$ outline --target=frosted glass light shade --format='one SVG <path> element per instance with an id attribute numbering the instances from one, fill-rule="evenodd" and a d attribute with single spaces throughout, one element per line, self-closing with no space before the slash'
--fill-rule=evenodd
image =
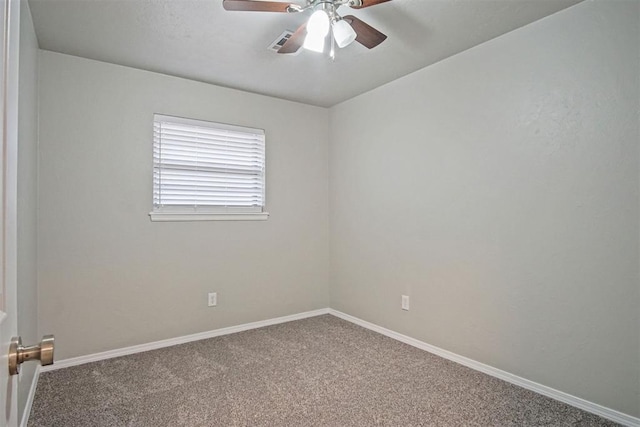
<path id="1" fill-rule="evenodd" d="M 306 26 L 307 34 L 303 46 L 306 49 L 317 52 L 322 53 L 325 47 L 325 39 L 330 29 L 330 19 L 326 12 L 322 10 L 316 10 L 311 16 Z"/>
<path id="2" fill-rule="evenodd" d="M 335 41 L 339 48 L 343 48 L 349 45 L 356 39 L 357 35 L 353 28 L 347 22 L 343 20 L 339 20 L 332 25 L 333 33 Z"/>
<path id="3" fill-rule="evenodd" d="M 322 53 L 325 47 L 325 36 L 319 36 L 313 33 L 308 33 L 304 41 L 303 46 L 304 48 L 315 52 Z"/>
<path id="4" fill-rule="evenodd" d="M 330 21 L 329 17 L 325 11 L 321 10 L 316 10 L 311 16 L 308 22 L 306 27 L 308 34 L 312 34 L 319 37 L 320 36 L 324 37 L 328 34 L 330 26 Z"/>

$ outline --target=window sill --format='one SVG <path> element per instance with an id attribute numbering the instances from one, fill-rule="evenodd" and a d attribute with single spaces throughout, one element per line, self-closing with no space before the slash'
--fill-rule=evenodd
<path id="1" fill-rule="evenodd" d="M 179 213 L 157 212 L 150 212 L 149 214 L 151 221 L 156 222 L 187 221 L 263 221 L 268 219 L 269 213 L 265 212 L 259 213 Z"/>

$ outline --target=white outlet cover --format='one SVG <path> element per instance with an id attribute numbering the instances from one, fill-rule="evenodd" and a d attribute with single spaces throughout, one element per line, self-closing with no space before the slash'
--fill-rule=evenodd
<path id="1" fill-rule="evenodd" d="M 409 296 L 405 295 L 402 295 L 401 304 L 402 309 L 408 311 L 409 309 Z"/>

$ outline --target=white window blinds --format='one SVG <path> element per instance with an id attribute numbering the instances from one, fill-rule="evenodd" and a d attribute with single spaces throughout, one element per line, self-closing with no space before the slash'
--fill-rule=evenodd
<path id="1" fill-rule="evenodd" d="M 222 213 L 226 214 L 262 212 L 264 207 L 265 177 L 265 136 L 262 130 L 155 114 L 154 118 L 153 169 L 153 196 L 154 212 L 209 213 Z"/>

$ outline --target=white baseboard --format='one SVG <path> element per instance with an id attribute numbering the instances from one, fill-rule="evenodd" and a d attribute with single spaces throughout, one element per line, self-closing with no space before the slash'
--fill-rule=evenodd
<path id="1" fill-rule="evenodd" d="M 315 310 L 271 319 L 233 326 L 179 337 L 138 345 L 82 356 L 57 361 L 52 365 L 42 367 L 41 371 L 46 372 L 103 360 L 152 350 L 186 343 L 230 334 L 268 326 L 302 319 L 327 314 L 329 313 L 329 308 Z"/>
<path id="2" fill-rule="evenodd" d="M 25 406 L 23 411 L 22 418 L 20 423 L 20 427 L 27 427 L 29 418 L 35 395 L 41 367 L 40 365 L 37 365 L 34 374 Z"/>
<path id="3" fill-rule="evenodd" d="M 521 387 L 592 413 L 629 427 L 640 427 L 640 419 L 586 400 L 515 375 L 440 348 L 407 336 L 333 309 L 329 309 L 329 314 L 371 330 L 404 343 L 423 350 L 473 369 L 484 373 Z"/>

